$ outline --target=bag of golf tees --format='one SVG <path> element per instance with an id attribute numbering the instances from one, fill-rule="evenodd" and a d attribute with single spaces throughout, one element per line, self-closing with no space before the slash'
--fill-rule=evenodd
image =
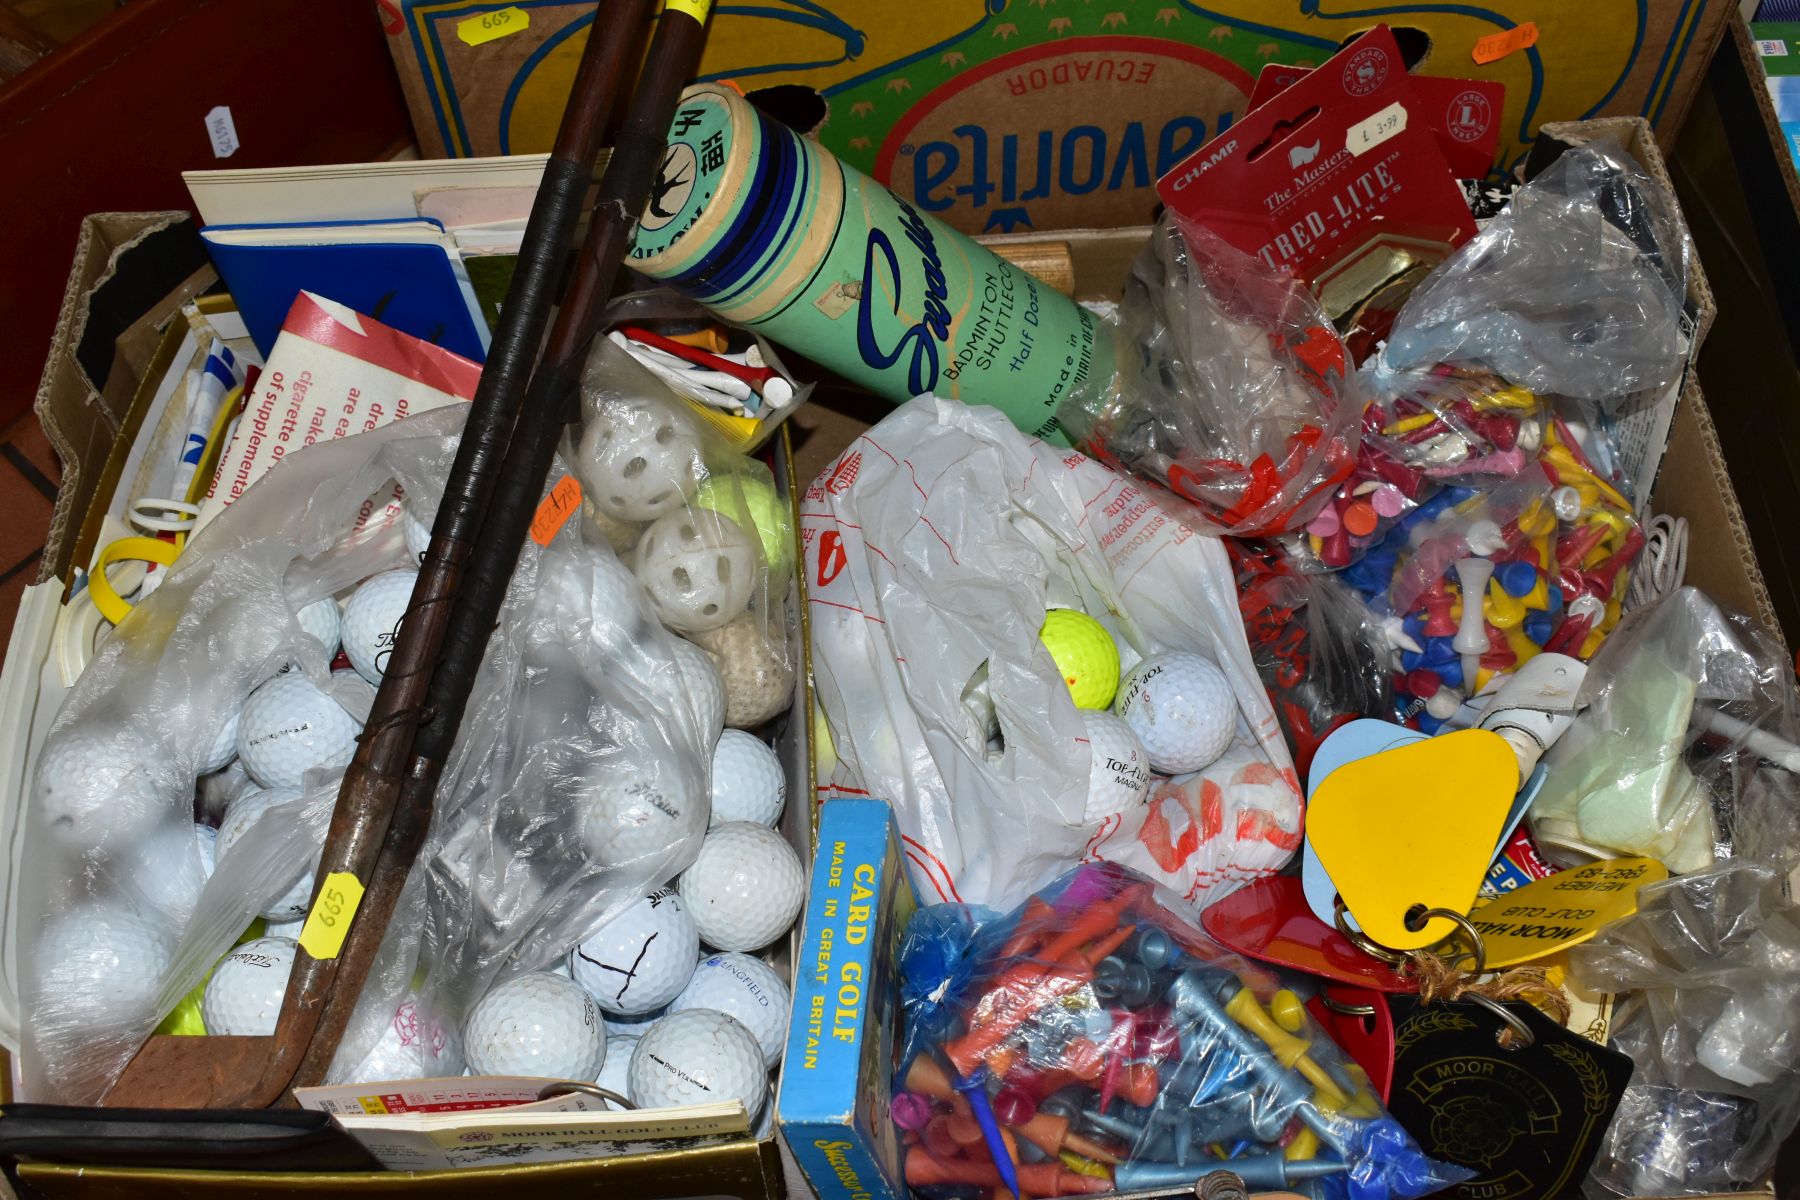
<path id="1" fill-rule="evenodd" d="M 1055 448 L 1015 430 L 999 412 L 926 396 L 910 401 L 853 443 L 807 490 L 800 512 L 816 685 L 839 762 L 823 796 L 873 794 L 892 803 L 916 883 L 924 896 L 1000 907 L 1017 903 L 1077 861 L 1108 860 L 1136 869 L 1199 907 L 1285 865 L 1301 841 L 1301 803 L 1289 756 L 1247 645 L 1230 562 L 1220 542 L 1181 523 L 1139 484 L 1078 453 Z"/>

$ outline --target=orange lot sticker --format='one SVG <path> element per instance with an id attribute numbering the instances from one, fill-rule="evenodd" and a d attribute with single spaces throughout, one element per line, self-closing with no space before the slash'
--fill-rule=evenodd
<path id="1" fill-rule="evenodd" d="M 530 529 L 531 538 L 541 546 L 547 546 L 580 505 L 582 493 L 579 483 L 571 476 L 565 474 L 554 486 L 539 507 L 533 519 Z"/>
<path id="2" fill-rule="evenodd" d="M 1534 46 L 1538 39 L 1539 31 L 1534 22 L 1527 21 L 1513 28 L 1478 39 L 1474 44 L 1471 54 L 1473 61 L 1479 64 L 1489 64 L 1516 52 Z"/>

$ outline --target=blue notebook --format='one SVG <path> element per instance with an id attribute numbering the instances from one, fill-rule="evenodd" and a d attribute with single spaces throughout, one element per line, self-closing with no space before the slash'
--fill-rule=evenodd
<path id="1" fill-rule="evenodd" d="M 301 291 L 310 291 L 338 302 L 394 328 L 478 362 L 485 361 L 490 335 L 454 243 L 437 220 L 415 219 L 285 224 L 214 225 L 200 233 L 259 351 L 269 354 L 286 314 Z"/>

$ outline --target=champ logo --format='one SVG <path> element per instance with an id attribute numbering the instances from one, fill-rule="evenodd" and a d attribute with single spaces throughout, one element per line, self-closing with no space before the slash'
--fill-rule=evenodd
<path id="1" fill-rule="evenodd" d="M 1068 38 L 1021 49 L 961 71 L 917 100 L 879 145 L 872 174 L 920 209 L 966 232 L 1042 229 L 1147 220 L 1155 206 L 1154 183 L 1231 124 L 1243 112 L 1253 80 L 1243 67 L 1205 49 L 1147 37 L 1100 35 Z"/>
<path id="2" fill-rule="evenodd" d="M 1317 140 L 1309 146 L 1297 146 L 1291 147 L 1288 153 L 1288 161 L 1291 169 L 1297 169 L 1314 161 L 1319 153 L 1321 142 Z"/>

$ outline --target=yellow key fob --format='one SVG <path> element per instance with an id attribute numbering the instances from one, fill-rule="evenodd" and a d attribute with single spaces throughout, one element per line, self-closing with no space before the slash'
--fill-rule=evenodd
<path id="1" fill-rule="evenodd" d="M 1407 913 L 1421 906 L 1466 913 L 1473 904 L 1512 806 L 1518 781 L 1517 762 L 1510 747 L 1499 735 L 1473 728 L 1411 743 L 1344 764 L 1325 778 L 1314 791 L 1307 815 L 1308 838 L 1344 903 L 1370 938 L 1391 949 L 1406 950 L 1430 946 L 1451 935 L 1456 926 L 1444 917 L 1431 918 L 1416 930 L 1407 926 Z"/>
<path id="2" fill-rule="evenodd" d="M 1641 887 L 1668 879 L 1669 871 L 1656 859 L 1636 857 L 1600 861 L 1549 876 L 1477 907 L 1470 917 L 1483 939 L 1488 967 L 1501 968 L 1540 958 L 1591 939 L 1601 928 L 1636 911 Z"/>

